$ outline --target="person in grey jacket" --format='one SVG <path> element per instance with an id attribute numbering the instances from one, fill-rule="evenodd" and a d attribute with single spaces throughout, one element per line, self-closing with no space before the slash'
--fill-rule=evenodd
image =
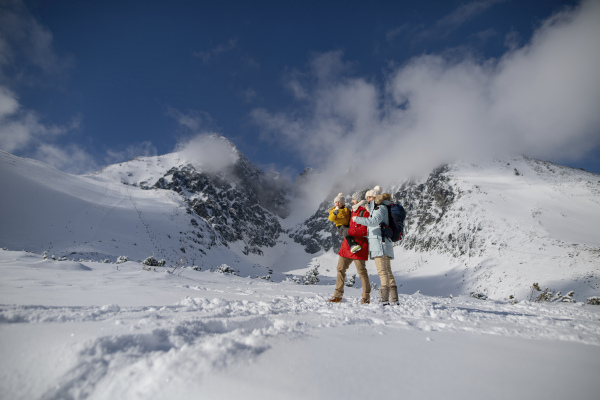
<path id="1" fill-rule="evenodd" d="M 380 224 L 382 223 L 389 225 L 389 218 L 387 208 L 381 205 L 391 205 L 391 195 L 387 193 L 381 195 L 381 189 L 378 185 L 372 190 L 367 191 L 365 195 L 367 202 L 367 210 L 370 215 L 368 218 L 360 217 L 353 217 L 353 220 L 358 224 L 367 226 L 369 249 L 369 255 L 370 259 L 374 260 L 381 283 L 380 286 L 380 300 L 383 305 L 391 304 L 398 304 L 398 295 L 397 286 L 391 268 L 391 261 L 394 257 L 393 244 L 390 239 L 383 239 Z"/>

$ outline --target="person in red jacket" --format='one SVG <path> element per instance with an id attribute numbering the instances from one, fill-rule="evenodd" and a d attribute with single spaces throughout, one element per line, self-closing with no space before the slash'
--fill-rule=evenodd
<path id="1" fill-rule="evenodd" d="M 363 206 L 367 203 L 364 199 L 365 190 L 354 193 L 352 196 L 352 207 L 351 220 L 348 231 L 348 234 L 353 237 L 361 247 L 359 251 L 352 253 L 348 242 L 345 238 L 338 253 L 337 277 L 336 286 L 333 297 L 328 300 L 335 303 L 341 302 L 344 291 L 346 272 L 353 260 L 361 281 L 363 291 L 361 304 L 370 304 L 370 293 L 371 289 L 366 264 L 369 255 L 368 242 L 366 238 L 367 232 L 366 226 L 358 225 L 352 221 L 352 217 L 356 216 L 363 217 L 369 217 L 369 213 Z"/>

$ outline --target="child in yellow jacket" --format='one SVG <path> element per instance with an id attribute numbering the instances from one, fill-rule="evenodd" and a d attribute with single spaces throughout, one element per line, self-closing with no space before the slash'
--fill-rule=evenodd
<path id="1" fill-rule="evenodd" d="M 334 207 L 331 208 L 329 212 L 329 220 L 335 223 L 339 234 L 346 239 L 352 253 L 354 253 L 362 249 L 353 237 L 348 235 L 349 224 L 351 212 L 345 205 L 345 199 L 343 193 L 339 193 L 337 197 L 334 200 Z"/>

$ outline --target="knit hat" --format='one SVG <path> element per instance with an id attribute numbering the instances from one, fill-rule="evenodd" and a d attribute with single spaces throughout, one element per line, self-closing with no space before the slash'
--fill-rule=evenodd
<path id="1" fill-rule="evenodd" d="M 371 190 L 368 190 L 365 194 L 365 198 L 368 197 L 375 197 L 380 194 L 381 194 L 382 190 L 379 186 L 374 186 L 376 187 Z"/>
<path id="2" fill-rule="evenodd" d="M 335 199 L 334 198 L 334 203 L 337 202 L 341 202 L 339 203 L 345 204 L 345 195 L 344 197 L 343 193 L 339 193 Z"/>
<path id="3" fill-rule="evenodd" d="M 352 195 L 352 199 L 356 200 L 358 202 L 365 199 L 365 194 L 368 190 L 369 189 L 364 189 L 356 192 Z"/>
<path id="4" fill-rule="evenodd" d="M 360 201 L 352 206 L 352 211 L 357 211 L 361 206 L 365 206 L 367 204 L 366 200 L 360 200 Z"/>

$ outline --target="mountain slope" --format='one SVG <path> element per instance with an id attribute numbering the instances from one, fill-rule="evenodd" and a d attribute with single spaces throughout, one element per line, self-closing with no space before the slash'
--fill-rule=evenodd
<path id="1" fill-rule="evenodd" d="M 406 237 L 395 248 L 396 260 L 391 264 L 403 292 L 410 293 L 420 289 L 429 294 L 444 295 L 455 293 L 481 292 L 498 298 L 514 295 L 522 299 L 530 295 L 530 286 L 534 283 L 565 293 L 574 289 L 579 300 L 599 293 L 600 285 L 600 175 L 522 157 L 517 158 L 480 164 L 458 163 L 442 166 L 421 181 L 405 181 L 384 189 L 407 208 Z M 315 214 L 291 232 L 291 236 L 309 252 L 315 253 L 337 249 L 339 245 L 335 237 L 331 238 L 331 224 L 326 220 L 329 203 L 325 202 Z M 324 259 L 320 264 L 333 263 Z"/>
<path id="2" fill-rule="evenodd" d="M 274 247 L 282 230 L 277 217 L 258 204 L 259 196 L 246 188 L 222 177 L 203 174 L 181 159 L 177 153 L 159 157 L 142 158 L 108 168 L 96 174 L 88 176 L 75 176 L 63 173 L 41 163 L 16 157 L 0 151 L 0 182 L 5 194 L 1 196 L 2 224 L 0 231 L 0 243 L 2 247 L 77 259 L 107 260 L 114 262 L 119 255 L 140 261 L 152 255 L 166 261 L 168 265 L 198 265 L 202 268 L 215 268 L 225 263 L 247 274 L 265 275 L 268 268 L 248 257 L 249 253 L 262 254 L 264 250 Z"/>
<path id="3" fill-rule="evenodd" d="M 175 260 L 180 257 L 168 236 L 179 236 L 180 227 L 188 225 L 190 220 L 177 194 L 166 191 L 147 191 L 121 184 L 99 176 L 75 176 L 66 174 L 32 160 L 20 159 L 2 151 L 0 158 L 2 164 L 1 181 L 6 194 L 2 196 L 3 226 L 0 238 L 3 246 L 11 248 L 22 248 L 29 251 L 56 253 L 57 257 L 71 255 L 98 260 L 122 255 L 142 259 L 154 254 L 158 257 Z M 203 244 L 210 245 L 210 237 Z M 169 225 L 164 221 L 173 221 Z"/>
<path id="4" fill-rule="evenodd" d="M 300 273 L 318 264 L 325 283 L 335 278 L 336 252 L 341 241 L 326 216 L 332 199 L 326 200 L 305 220 L 288 231 L 282 227 L 282 218 L 289 210 L 291 188 L 277 182 L 277 177 L 264 174 L 232 147 L 236 161 L 218 172 L 211 172 L 189 162 L 179 153 L 135 159 L 129 162 L 110 166 L 94 175 L 84 176 L 68 175 L 35 161 L 22 159 L 0 151 L 0 173 L 2 224 L 0 231 L 0 246 L 13 250 L 24 250 L 75 259 L 107 260 L 114 262 L 119 255 L 140 261 L 151 255 L 166 260 L 168 265 L 196 265 L 205 270 L 226 263 L 243 275 L 260 276 L 271 274 L 278 280 L 290 273 Z M 423 180 L 399 182 L 385 189 L 408 210 L 406 236 L 395 249 L 396 259 L 391 263 L 402 293 L 419 291 L 434 295 L 481 292 L 495 298 L 528 297 L 533 282 L 564 292 L 574 289 L 579 300 L 598 294 L 600 285 L 600 175 L 520 157 L 483 164 L 455 163 L 440 167 Z M 375 283 L 379 283 L 373 264 L 367 265 Z"/>

